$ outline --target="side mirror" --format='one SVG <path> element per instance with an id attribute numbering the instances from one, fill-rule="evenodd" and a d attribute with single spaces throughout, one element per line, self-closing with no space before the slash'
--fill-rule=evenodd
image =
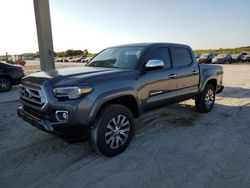
<path id="1" fill-rule="evenodd" d="M 146 71 L 151 70 L 155 70 L 164 68 L 164 62 L 162 60 L 152 59 L 150 60 L 146 63 L 145 69 Z"/>

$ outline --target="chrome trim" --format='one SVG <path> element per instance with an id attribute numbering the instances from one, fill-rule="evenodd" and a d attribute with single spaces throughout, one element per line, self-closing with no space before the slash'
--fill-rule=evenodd
<path id="1" fill-rule="evenodd" d="M 159 95 L 157 94 L 162 94 L 164 92 L 162 91 L 158 91 L 150 93 L 150 96 Z"/>
<path id="2" fill-rule="evenodd" d="M 69 116 L 69 115 L 68 111 L 59 110 L 58 109 L 55 113 L 57 121 L 60 122 L 68 122 Z M 65 120 L 60 120 L 58 117 L 58 113 L 66 113 L 67 115 L 67 119 Z"/>
<path id="3" fill-rule="evenodd" d="M 153 69 L 162 68 L 164 67 L 164 62 L 161 60 L 154 59 L 150 59 L 146 64 L 146 66 L 145 67 L 149 69 Z"/>
<path id="4" fill-rule="evenodd" d="M 169 75 L 169 78 L 173 79 L 174 77 L 175 79 L 177 75 L 176 74 L 173 74 Z"/>
<path id="5" fill-rule="evenodd" d="M 40 86 L 41 90 L 41 94 L 44 98 L 45 102 L 44 100 L 44 106 L 42 108 L 43 110 L 48 103 L 48 100 L 46 95 L 45 92 L 44 87 L 42 86 Z"/>
<path id="6" fill-rule="evenodd" d="M 44 109 L 47 104 L 48 104 L 48 100 L 44 90 L 43 86 L 35 86 L 39 88 L 39 89 L 24 85 L 20 84 L 21 89 L 20 94 L 20 99 L 22 99 L 30 104 L 40 108 L 40 109 Z M 26 91 L 27 91 L 27 93 L 23 93 Z M 35 100 L 36 99 L 38 100 Z"/>

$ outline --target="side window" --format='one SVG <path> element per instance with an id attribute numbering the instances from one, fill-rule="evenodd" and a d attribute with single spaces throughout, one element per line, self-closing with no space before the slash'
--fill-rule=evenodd
<path id="1" fill-rule="evenodd" d="M 149 57 L 149 59 L 153 59 L 162 60 L 164 62 L 165 66 L 165 68 L 169 68 L 173 67 L 171 65 L 171 61 L 170 54 L 168 48 L 158 48 L 154 49 L 151 53 Z"/>
<path id="2" fill-rule="evenodd" d="M 187 66 L 191 64 L 193 62 L 192 59 L 191 55 L 188 49 L 184 48 L 173 48 L 174 59 L 175 59 L 176 64 L 178 67 Z"/>

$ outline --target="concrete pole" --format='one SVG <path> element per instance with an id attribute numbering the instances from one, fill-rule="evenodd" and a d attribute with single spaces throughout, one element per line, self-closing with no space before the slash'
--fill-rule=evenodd
<path id="1" fill-rule="evenodd" d="M 49 71 L 55 69 L 54 55 L 53 44 L 50 15 L 49 4 L 49 0 L 33 0 L 34 4 L 35 16 L 36 20 L 37 34 L 39 47 L 40 61 L 40 66 L 42 71 Z"/>

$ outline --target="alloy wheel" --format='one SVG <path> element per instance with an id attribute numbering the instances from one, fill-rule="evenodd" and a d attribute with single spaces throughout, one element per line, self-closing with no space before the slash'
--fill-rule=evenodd
<path id="1" fill-rule="evenodd" d="M 123 145 L 125 143 L 129 136 L 130 128 L 130 122 L 128 118 L 124 115 L 117 115 L 117 116 L 112 118 L 109 122 L 106 128 L 105 137 L 105 141 L 108 146 L 112 149 L 117 149 Z"/>
<path id="2" fill-rule="evenodd" d="M 11 84 L 8 79 L 2 78 L 0 80 L 0 91 L 4 92 L 9 90 L 11 86 Z"/>
<path id="3" fill-rule="evenodd" d="M 211 89 L 209 89 L 206 94 L 205 97 L 205 104 L 208 109 L 210 109 L 211 108 L 213 104 L 215 99 L 215 95 L 213 90 Z"/>

